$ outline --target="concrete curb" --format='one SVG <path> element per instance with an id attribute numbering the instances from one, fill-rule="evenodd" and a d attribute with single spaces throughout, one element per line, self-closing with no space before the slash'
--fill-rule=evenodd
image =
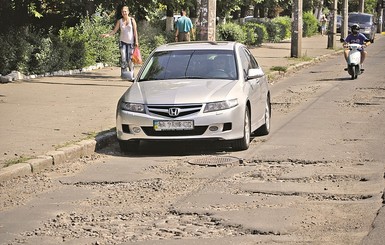
<path id="1" fill-rule="evenodd" d="M 99 150 L 114 142 L 116 139 L 116 131 L 110 131 L 105 133 L 98 135 L 95 139 L 85 140 L 79 142 L 73 145 L 57 149 L 57 150 L 48 152 L 44 155 L 31 159 L 21 163 L 16 164 L 0 169 L 0 182 L 8 181 L 14 178 L 25 176 L 40 172 L 52 168 L 56 165 L 60 165 L 84 157 L 90 156 Z"/>
<path id="2" fill-rule="evenodd" d="M 314 63 L 322 61 L 328 58 L 342 54 L 345 51 L 343 50 L 336 50 L 334 53 L 322 55 L 323 56 L 316 57 L 310 60 L 311 61 L 302 62 L 292 66 L 288 67 L 287 71 L 283 72 L 278 71 L 274 71 L 269 73 L 268 74 L 270 80 L 269 81 L 270 84 L 273 84 L 280 79 L 284 78 L 284 77 L 297 71 L 304 67 L 311 65 L 315 64 Z"/>
<path id="3" fill-rule="evenodd" d="M 2 76 L 0 73 L 0 83 L 8 83 L 13 82 L 19 80 L 29 80 L 42 77 L 63 76 L 67 76 L 80 74 L 82 73 L 91 71 L 97 69 L 101 69 L 110 65 L 102 63 L 97 63 L 96 65 L 92 66 L 85 67 L 78 69 L 66 71 L 56 71 L 51 73 L 47 73 L 38 75 L 32 74 L 34 75 L 25 75 L 17 71 L 12 71 L 10 74 Z"/>

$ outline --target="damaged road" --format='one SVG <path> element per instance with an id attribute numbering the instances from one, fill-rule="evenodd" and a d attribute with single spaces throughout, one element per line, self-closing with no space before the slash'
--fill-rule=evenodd
<path id="1" fill-rule="evenodd" d="M 257 244 L 380 244 L 374 242 L 383 235 L 385 172 L 385 86 L 381 69 L 385 45 L 373 46 L 367 48 L 372 55 L 367 61 L 365 73 L 357 80 L 351 81 L 344 70 L 341 57 L 330 58 L 327 62 L 308 67 L 272 85 L 272 128 L 270 136 L 254 138 L 249 150 L 240 152 L 229 151 L 226 147 L 198 143 L 142 144 L 140 153 L 122 156 L 116 143 L 89 158 L 57 166 L 52 170 L 0 183 L 0 244 Z"/>

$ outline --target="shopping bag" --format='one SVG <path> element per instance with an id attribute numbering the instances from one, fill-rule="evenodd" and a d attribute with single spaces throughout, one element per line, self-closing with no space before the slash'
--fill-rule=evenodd
<path id="1" fill-rule="evenodd" d="M 136 46 L 134 49 L 132 56 L 132 60 L 134 64 L 142 64 L 142 60 L 139 47 Z"/>

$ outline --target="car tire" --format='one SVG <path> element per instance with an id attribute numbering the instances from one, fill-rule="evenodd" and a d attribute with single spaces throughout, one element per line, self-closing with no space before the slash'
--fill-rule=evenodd
<path id="1" fill-rule="evenodd" d="M 138 150 L 139 146 L 139 141 L 130 141 L 121 140 L 117 141 L 119 142 L 120 151 L 123 153 L 125 153 L 134 152 Z"/>
<path id="2" fill-rule="evenodd" d="M 256 135 L 261 136 L 267 135 L 270 133 L 270 129 L 271 123 L 270 125 L 271 113 L 271 107 L 270 96 L 267 96 L 265 107 L 265 116 L 264 114 L 265 123 L 255 131 Z"/>
<path id="3" fill-rule="evenodd" d="M 247 106 L 246 108 L 244 118 L 244 136 L 240 139 L 234 140 L 232 143 L 232 149 L 236 151 L 246 150 L 249 148 L 251 137 L 251 125 L 249 108 Z"/>

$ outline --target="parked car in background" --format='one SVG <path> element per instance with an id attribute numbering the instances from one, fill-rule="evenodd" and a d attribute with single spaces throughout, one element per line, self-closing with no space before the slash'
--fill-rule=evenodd
<path id="1" fill-rule="evenodd" d="M 376 31 L 377 33 L 377 28 L 376 23 L 372 14 L 371 14 L 353 12 L 348 14 L 348 22 L 349 32 L 351 27 L 354 24 L 358 24 L 360 27 L 360 32 L 366 36 L 371 42 L 374 42 Z"/>
<path id="2" fill-rule="evenodd" d="M 201 42 L 171 43 L 160 46 L 154 50 L 141 68 L 134 82 L 122 96 L 118 102 L 116 124 L 117 136 L 121 151 L 125 152 L 138 150 L 140 141 L 189 141 L 193 140 L 226 141 L 230 142 L 233 150 L 244 150 L 248 149 L 253 131 L 260 135 L 269 134 L 271 113 L 270 94 L 267 77 L 253 56 L 245 45 L 235 42 L 215 42 L 203 41 Z"/>

